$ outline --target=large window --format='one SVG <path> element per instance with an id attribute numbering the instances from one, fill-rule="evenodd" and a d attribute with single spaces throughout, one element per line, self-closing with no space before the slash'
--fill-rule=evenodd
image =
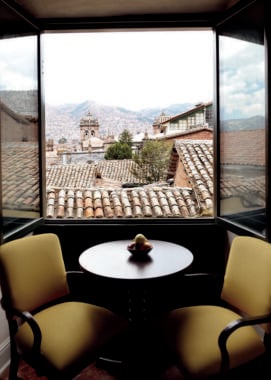
<path id="1" fill-rule="evenodd" d="M 46 187 L 47 207 L 45 213 L 47 218 L 91 219 L 104 218 L 168 218 L 213 217 L 213 132 L 214 128 L 213 107 L 213 33 L 211 29 L 202 29 L 198 31 L 177 30 L 153 31 L 104 31 L 84 33 L 46 33 L 42 35 L 46 133 Z M 124 140 L 132 152 L 122 146 Z"/>
<path id="2" fill-rule="evenodd" d="M 39 135 L 38 122 L 39 118 L 38 105 L 38 81 L 37 54 L 38 48 L 36 36 L 17 37 L 0 39 L 0 65 L 1 69 L 0 90 L 1 166 L 1 202 L 2 206 L 1 225 L 2 234 L 5 235 L 29 223 L 40 217 L 40 194 Z"/>
<path id="3" fill-rule="evenodd" d="M 1 2 L 0 61 L 0 112 L 1 238 L 28 224 L 30 230 L 38 217 L 78 220 L 104 219 L 149 219 L 167 218 L 188 219 L 217 217 L 227 228 L 239 231 L 248 230 L 270 239 L 270 174 L 269 124 L 270 102 L 269 25 L 264 16 L 269 14 L 269 2 L 258 0 L 249 2 L 240 9 L 233 7 L 215 27 L 217 54 L 213 54 L 213 30 L 209 28 L 157 30 L 146 29 L 94 30 L 87 32 L 41 32 L 42 28 Z M 150 143 L 155 141 L 164 143 L 162 150 L 158 143 L 155 151 Z M 214 78 L 218 86 L 213 97 Z M 213 67 L 214 56 L 218 58 L 217 67 Z M 135 176 L 136 169 L 141 169 L 141 176 Z M 149 155 L 143 153 L 143 147 L 147 146 Z M 46 151 L 46 158 L 43 162 L 43 146 Z M 145 165 L 139 160 L 145 156 Z M 128 149 L 122 145 L 128 142 Z M 40 167 L 46 163 L 46 170 Z M 168 150 L 167 160 L 164 154 Z"/>
<path id="4" fill-rule="evenodd" d="M 245 12 L 230 19 L 219 27 L 219 73 L 220 117 L 220 214 L 224 219 L 257 232 L 265 236 L 266 232 L 267 165 L 266 136 L 266 55 L 265 50 L 263 22 L 264 16 L 263 3 L 259 1 L 247 8 Z"/>

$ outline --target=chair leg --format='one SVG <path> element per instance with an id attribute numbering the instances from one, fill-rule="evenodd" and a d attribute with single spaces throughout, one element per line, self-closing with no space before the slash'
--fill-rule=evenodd
<path id="1" fill-rule="evenodd" d="M 15 320 L 11 319 L 8 318 L 9 331 L 10 337 L 10 359 L 9 376 L 9 380 L 20 380 L 17 375 L 18 374 L 19 364 L 19 356 L 17 350 L 15 339 L 14 337 L 17 330 L 17 324 Z"/>
<path id="2" fill-rule="evenodd" d="M 16 353 L 12 352 L 14 353 L 11 353 L 11 357 L 9 373 L 9 380 L 19 380 L 21 379 L 17 376 L 19 365 L 19 358 L 16 351 Z"/>

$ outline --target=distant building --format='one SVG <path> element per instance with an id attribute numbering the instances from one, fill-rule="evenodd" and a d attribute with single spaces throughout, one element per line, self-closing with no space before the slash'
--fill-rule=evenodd
<path id="1" fill-rule="evenodd" d="M 200 127 L 206 127 L 213 128 L 213 105 L 211 101 L 207 103 L 202 103 L 198 104 L 193 108 L 188 111 L 182 113 L 174 116 L 167 116 L 163 113 L 157 118 L 155 120 L 153 124 L 153 134 L 160 134 L 162 133 L 166 135 L 178 131 L 183 132 L 190 131 L 195 128 Z"/>
<path id="2" fill-rule="evenodd" d="M 172 116 L 168 116 L 163 112 L 154 120 L 153 127 L 153 133 L 156 134 L 161 133 L 161 125 L 165 122 L 169 120 Z"/>
<path id="3" fill-rule="evenodd" d="M 92 149 L 103 148 L 103 142 L 100 138 L 99 123 L 97 118 L 93 116 L 89 111 L 86 116 L 82 117 L 80 120 L 80 142 L 82 151 L 91 151 Z"/>

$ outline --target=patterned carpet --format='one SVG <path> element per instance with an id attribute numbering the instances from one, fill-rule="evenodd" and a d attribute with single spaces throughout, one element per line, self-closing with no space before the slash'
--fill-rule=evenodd
<path id="1" fill-rule="evenodd" d="M 136 378 L 142 380 L 184 380 L 177 368 L 173 366 L 169 368 L 164 370 L 159 374 L 153 374 L 153 376 L 149 373 L 145 376 L 141 374 L 136 376 L 135 372 L 133 376 L 126 374 L 126 375 L 114 364 L 115 368 L 107 368 L 107 365 L 102 365 L 95 363 L 85 369 L 78 375 L 73 379 L 76 380 L 130 380 Z M 21 360 L 19 371 L 19 377 L 24 380 L 47 380 L 46 376 L 40 377 L 36 376 L 35 372 L 25 363 Z M 6 370 L 4 374 L 0 378 L 0 380 L 8 380 L 8 370 Z"/>

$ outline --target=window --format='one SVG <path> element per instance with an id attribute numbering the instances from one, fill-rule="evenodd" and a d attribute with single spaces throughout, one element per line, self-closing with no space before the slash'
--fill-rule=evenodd
<path id="1" fill-rule="evenodd" d="M 40 186 L 38 121 L 39 117 L 38 106 L 38 85 L 37 62 L 37 36 L 23 36 L 11 38 L 0 39 L 0 63 L 1 69 L 0 92 L 1 159 L 1 171 L 2 189 L 1 198 L 2 208 L 1 229 L 4 235 L 29 223 L 35 222 L 40 216 Z"/>
<path id="2" fill-rule="evenodd" d="M 267 167 L 266 136 L 266 70 L 265 66 L 266 58 L 264 35 L 264 11 L 262 2 L 257 2 L 246 8 L 245 12 L 228 20 L 219 27 L 219 68 L 220 112 L 220 215 L 225 220 L 250 229 L 265 236 L 267 234 L 266 227 Z"/>
<path id="3" fill-rule="evenodd" d="M 53 141 L 53 150 L 48 148 L 46 153 L 47 201 L 46 218 L 92 219 L 97 218 L 159 218 L 213 217 L 213 178 L 212 165 L 213 143 L 213 121 L 202 120 L 202 108 L 212 107 L 213 91 L 213 32 L 209 29 L 197 31 L 128 31 L 52 34 L 46 33 L 42 36 L 44 84 L 45 91 L 46 141 Z M 132 159 L 114 160 L 104 160 L 105 151 L 120 138 L 121 133 L 126 130 L 132 135 L 131 145 L 133 153 L 141 153 L 145 141 L 163 141 L 169 149 L 167 168 L 161 168 L 161 161 L 154 155 L 144 178 L 135 177 L 135 163 Z M 163 173 L 158 183 L 150 183 L 150 171 L 159 170 Z M 200 109 L 200 117 L 195 113 L 190 119 L 190 113 L 195 109 Z M 211 161 L 203 157 L 207 151 L 211 154 Z M 157 167 L 151 167 L 156 161 Z"/>

